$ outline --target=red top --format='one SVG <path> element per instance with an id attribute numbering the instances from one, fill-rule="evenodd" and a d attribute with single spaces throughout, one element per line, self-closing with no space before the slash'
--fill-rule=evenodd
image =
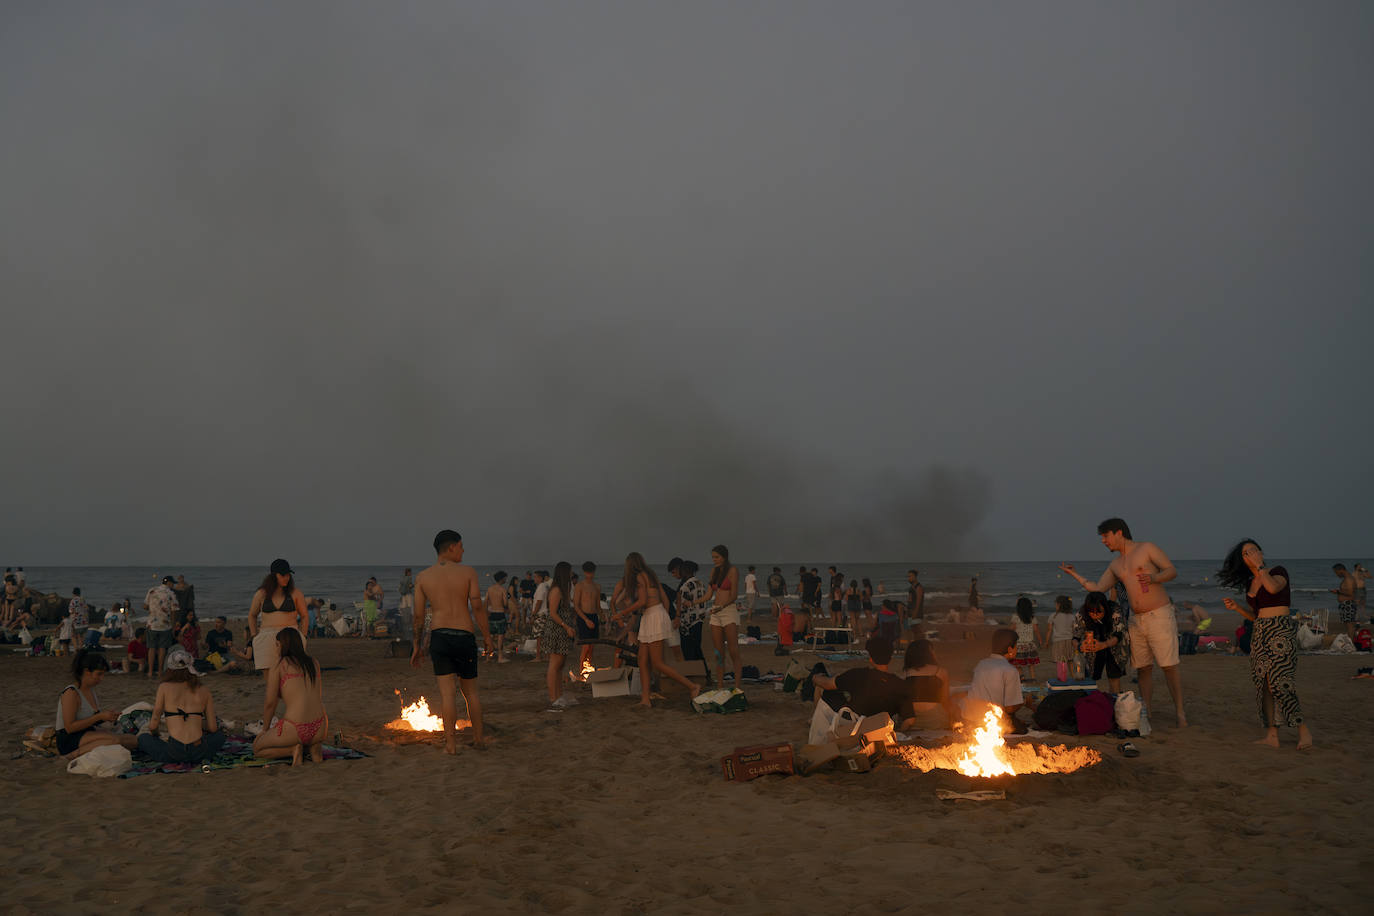
<path id="1" fill-rule="evenodd" d="M 141 660 L 147 658 L 147 649 L 145 644 L 136 638 L 127 643 L 126 652 L 129 658 L 136 660 Z"/>
<path id="2" fill-rule="evenodd" d="M 1274 566 L 1269 571 L 1271 576 L 1281 577 L 1285 578 L 1285 586 L 1276 594 L 1270 594 L 1262 584 L 1254 596 L 1247 595 L 1247 600 L 1252 610 L 1258 611 L 1266 608 L 1277 607 L 1287 607 L 1291 605 L 1291 585 L 1286 568 L 1282 566 Z"/>

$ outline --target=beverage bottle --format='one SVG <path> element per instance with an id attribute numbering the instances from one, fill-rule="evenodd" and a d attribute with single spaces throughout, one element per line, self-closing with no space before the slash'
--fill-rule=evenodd
<path id="1" fill-rule="evenodd" d="M 1148 594 L 1150 588 L 1148 579 L 1141 581 L 1141 590 L 1142 594 Z M 1144 575 L 1145 571 L 1142 566 L 1138 570 L 1138 574 Z"/>

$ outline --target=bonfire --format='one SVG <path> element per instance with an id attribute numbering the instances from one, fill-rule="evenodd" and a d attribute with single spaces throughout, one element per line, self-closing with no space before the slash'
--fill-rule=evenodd
<path id="1" fill-rule="evenodd" d="M 988 778 L 1002 775 L 1068 773 L 1102 762 L 1101 754 L 1091 748 L 1058 746 L 1048 747 L 1026 742 L 1008 745 L 1002 737 L 1002 711 L 994 707 L 985 714 L 983 726 L 975 730 L 970 743 L 931 748 L 911 746 L 892 748 L 897 757 L 910 766 L 925 772 L 937 769 L 954 770 L 967 776 Z"/>
<path id="2" fill-rule="evenodd" d="M 386 728 L 395 731 L 430 732 L 441 732 L 443 728 L 442 718 L 431 713 L 427 700 L 423 695 L 417 701 L 403 707 L 398 718 L 386 723 Z M 471 726 L 470 720 L 458 719 L 454 725 L 460 730 Z M 396 689 L 396 694 L 400 697 L 400 691 Z"/>

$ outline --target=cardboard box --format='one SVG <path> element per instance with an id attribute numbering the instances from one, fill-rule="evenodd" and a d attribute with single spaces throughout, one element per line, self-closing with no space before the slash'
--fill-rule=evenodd
<path id="1" fill-rule="evenodd" d="M 640 689 L 638 669 L 622 667 L 618 668 L 597 669 L 589 674 L 587 681 L 591 686 L 593 698 L 636 695 Z"/>
<path id="2" fill-rule="evenodd" d="M 865 717 L 860 723 L 859 732 L 865 743 L 889 744 L 894 741 L 894 725 L 889 714 L 885 712 Z"/>
<path id="3" fill-rule="evenodd" d="M 840 757 L 840 749 L 834 742 L 817 745 L 806 745 L 801 748 L 799 755 L 803 774 L 809 774 L 815 772 Z"/>
<path id="4" fill-rule="evenodd" d="M 791 744 L 780 744 L 737 748 L 730 754 L 721 759 L 723 774 L 727 781 L 746 781 L 768 774 L 792 775 L 794 771 L 794 754 Z"/>
<path id="5" fill-rule="evenodd" d="M 869 744 L 862 748 L 842 751 L 834 761 L 835 769 L 845 772 L 860 773 L 870 771 L 878 758 L 882 753 L 882 745 Z"/>

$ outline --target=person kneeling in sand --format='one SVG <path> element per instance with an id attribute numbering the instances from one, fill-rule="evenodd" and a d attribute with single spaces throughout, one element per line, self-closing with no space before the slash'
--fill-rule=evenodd
<path id="1" fill-rule="evenodd" d="M 1017 721 L 1014 715 L 1025 703 L 1021 688 L 1020 676 L 1010 660 L 1015 657 L 1018 639 L 1016 631 L 1004 628 L 995 630 L 991 639 L 991 654 L 975 666 L 970 687 L 962 703 L 963 720 L 975 727 L 981 727 L 987 710 L 998 707 L 1006 718 L 1005 726 L 1013 733 L 1022 734 L 1028 729 Z"/>
<path id="2" fill-rule="evenodd" d="M 143 754 L 160 763 L 199 763 L 214 756 L 224 745 L 227 736 L 218 728 L 211 692 L 199 680 L 189 653 L 183 650 L 173 649 L 157 691 L 152 717 L 148 724 L 148 731 L 138 736 L 138 748 Z M 166 741 L 158 736 L 158 728 L 165 716 L 168 735 Z"/>
<path id="3" fill-rule="evenodd" d="M 328 721 L 322 698 L 322 677 L 318 662 L 306 653 L 301 633 L 294 627 L 285 627 L 276 633 L 278 660 L 267 672 L 267 695 L 263 716 L 264 730 L 254 739 L 253 748 L 255 756 L 266 758 L 291 756 L 293 765 L 300 763 L 307 747 L 312 761 L 321 763 L 323 742 L 327 731 Z M 270 725 L 279 699 L 285 703 L 285 709 L 274 730 Z"/>

